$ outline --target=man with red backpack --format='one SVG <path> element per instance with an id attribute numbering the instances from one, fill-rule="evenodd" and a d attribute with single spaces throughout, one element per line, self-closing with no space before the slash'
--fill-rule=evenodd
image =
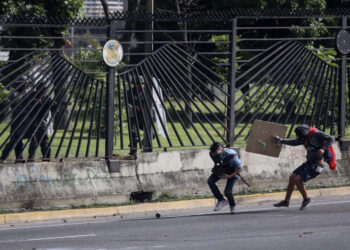
<path id="1" fill-rule="evenodd" d="M 284 200 L 273 205 L 276 207 L 288 207 L 291 196 L 295 186 L 298 188 L 304 199 L 300 208 L 301 211 L 311 204 L 311 199 L 308 195 L 304 183 L 311 179 L 312 179 L 319 175 L 323 170 L 323 165 L 325 160 L 329 164 L 331 169 L 335 169 L 335 156 L 334 151 L 331 145 L 335 142 L 335 138 L 325 133 L 314 128 L 311 128 L 307 125 L 300 125 L 295 130 L 297 137 L 296 139 L 283 139 L 277 136 L 275 138 L 276 143 L 293 146 L 304 145 L 307 151 L 306 162 L 294 170 L 289 179 L 286 195 Z"/>

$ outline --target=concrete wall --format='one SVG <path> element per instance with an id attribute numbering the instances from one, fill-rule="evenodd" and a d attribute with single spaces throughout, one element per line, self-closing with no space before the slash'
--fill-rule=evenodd
<path id="1" fill-rule="evenodd" d="M 163 193 L 168 193 L 176 195 L 198 195 L 211 194 L 206 182 L 213 165 L 207 150 L 186 150 L 182 151 L 159 152 L 140 154 L 137 161 L 120 161 L 119 172 L 109 173 L 105 160 L 97 161 L 64 162 L 13 164 L 0 164 L 0 209 L 4 209 L 28 207 L 66 207 L 92 204 L 97 203 L 121 203 L 129 200 L 131 192 L 140 191 L 149 191 L 154 192 L 154 198 Z M 265 191 L 285 188 L 288 178 L 292 171 L 304 161 L 306 152 L 303 147 L 284 147 L 279 158 L 266 157 L 261 155 L 248 153 L 242 148 L 238 149 L 241 158 L 245 167 L 242 176 L 246 177 L 253 185 L 250 189 L 239 180 L 234 190 L 238 191 L 243 190 Z M 349 152 L 342 152 L 336 147 L 338 170 L 330 171 L 327 164 L 324 172 L 317 178 L 307 183 L 310 186 L 337 186 L 350 184 Z M 226 181 L 219 181 L 220 186 L 224 185 Z"/>

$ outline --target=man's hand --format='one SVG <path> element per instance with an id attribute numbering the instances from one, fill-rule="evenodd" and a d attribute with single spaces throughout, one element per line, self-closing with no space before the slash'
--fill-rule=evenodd
<path id="1" fill-rule="evenodd" d="M 284 138 L 278 137 L 280 136 L 276 136 L 275 135 L 274 140 L 277 144 L 280 144 L 283 139 Z"/>
<path id="2" fill-rule="evenodd" d="M 233 173 L 228 175 L 229 174 L 224 174 L 220 176 L 218 176 L 222 179 L 228 179 L 232 178 L 236 175 L 240 173 L 242 170 L 242 168 L 240 168 L 234 172 Z"/>
<path id="3" fill-rule="evenodd" d="M 232 175 L 222 174 L 224 175 L 218 176 L 222 179 L 229 179 L 233 177 L 235 175 L 231 174 Z"/>
<path id="4" fill-rule="evenodd" d="M 325 151 L 324 149 L 319 149 L 318 151 L 317 149 L 316 155 L 316 159 L 319 163 L 323 164 L 323 155 Z"/>

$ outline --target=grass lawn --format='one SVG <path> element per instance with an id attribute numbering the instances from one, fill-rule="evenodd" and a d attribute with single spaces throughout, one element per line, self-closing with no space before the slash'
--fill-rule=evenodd
<path id="1" fill-rule="evenodd" d="M 207 148 L 214 141 L 218 141 L 223 142 L 226 137 L 225 131 L 223 126 L 226 122 L 222 114 L 226 112 L 224 105 L 218 102 L 213 105 L 208 102 L 204 102 L 196 101 L 196 105 L 192 105 L 192 110 L 197 115 L 193 115 L 193 124 L 186 130 L 179 120 L 185 121 L 183 110 L 185 106 L 183 102 L 177 103 L 174 100 L 172 107 L 169 102 L 165 102 L 166 108 L 172 118 L 173 124 L 170 122 L 169 115 L 167 120 L 168 138 L 159 137 L 159 141 L 155 138 L 153 142 L 154 151 L 173 150 Z M 105 151 L 105 138 L 100 138 L 98 142 L 96 135 L 91 135 L 90 143 L 88 143 L 90 123 L 89 117 L 85 123 L 84 132 L 80 135 L 82 128 L 83 122 L 79 120 L 73 137 L 71 129 L 67 131 L 61 146 L 60 145 L 64 130 L 58 130 L 51 144 L 51 158 L 72 158 L 79 157 L 84 158 L 88 150 L 88 157 L 94 158 L 97 151 L 98 157 L 104 157 Z M 120 131 L 118 118 L 115 122 L 116 126 L 116 135 L 114 135 L 114 149 L 113 153 L 120 154 L 127 154 L 129 150 L 129 136 L 128 132 L 126 111 L 124 107 L 122 111 L 122 117 L 123 121 L 122 134 Z M 245 123 L 240 123 L 235 128 L 234 135 L 241 133 L 234 143 L 233 147 L 244 147 L 246 144 L 246 138 L 252 124 L 248 124 L 244 129 Z M 9 135 L 10 129 L 8 128 L 0 138 L 0 146 L 3 144 Z M 0 123 L 0 131 L 3 131 L 9 120 Z M 36 153 L 36 160 L 42 157 L 39 147 Z M 24 152 L 24 158 L 28 157 L 28 144 Z M 16 159 L 13 150 L 8 159 Z M 346 137 L 350 139 L 350 130 L 346 129 Z M 82 137 L 78 153 L 79 139 L 81 135 Z M 140 130 L 140 135 L 143 139 L 143 131 Z M 69 146 L 71 137 L 72 139 L 70 149 Z M 114 111 L 119 112 L 117 106 Z M 75 115 L 73 115 L 73 121 L 75 121 Z M 290 128 L 292 124 L 286 124 Z M 157 131 L 156 123 L 154 123 L 155 128 Z M 98 149 L 95 148 L 99 142 Z M 325 131 L 330 133 L 329 129 Z M 23 143 L 27 142 L 26 138 Z M 73 122 L 72 128 L 75 126 Z M 3 146 L 0 150 L 3 151 Z M 291 136 L 293 138 L 294 132 Z"/>

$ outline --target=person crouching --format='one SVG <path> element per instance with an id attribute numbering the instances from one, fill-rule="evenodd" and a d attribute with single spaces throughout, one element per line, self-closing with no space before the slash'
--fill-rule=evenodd
<path id="1" fill-rule="evenodd" d="M 238 178 L 238 174 L 242 171 L 242 164 L 240 160 L 236 151 L 232 149 L 226 148 L 221 144 L 216 142 L 211 145 L 209 154 L 215 165 L 212 170 L 212 173 L 208 179 L 208 184 L 214 196 L 218 201 L 213 211 L 219 211 L 228 204 L 230 205 L 230 212 L 233 213 L 235 212 L 235 206 L 236 204 L 232 193 L 233 187 Z M 217 186 L 216 182 L 221 179 L 227 179 L 225 188 L 224 193 L 227 198 L 226 201 Z"/>

